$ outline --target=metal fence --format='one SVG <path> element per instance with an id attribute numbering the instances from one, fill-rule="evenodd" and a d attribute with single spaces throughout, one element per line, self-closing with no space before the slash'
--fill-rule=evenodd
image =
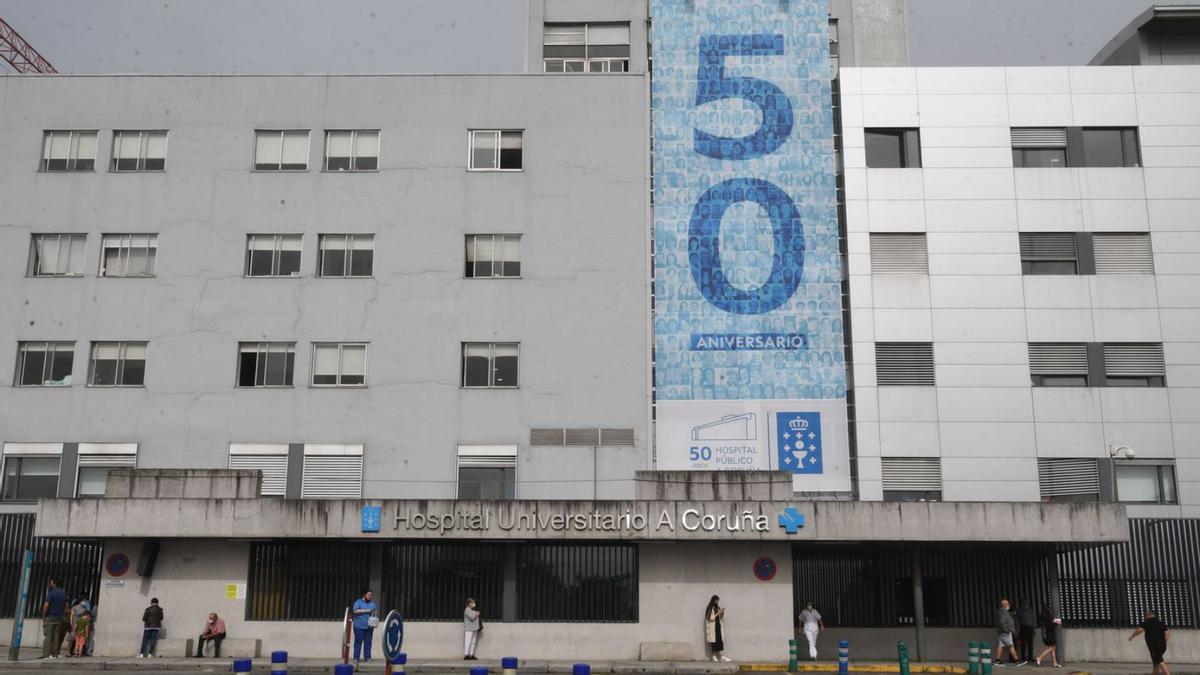
<path id="1" fill-rule="evenodd" d="M 370 580 L 370 546 L 362 543 L 332 542 L 261 542 L 252 544 L 246 606 L 246 620 L 341 620 L 347 607 L 357 599 Z"/>
<path id="2" fill-rule="evenodd" d="M 40 616 L 41 604 L 50 578 L 58 578 L 69 597 L 85 595 L 94 602 L 98 597 L 102 559 L 102 546 L 97 542 L 33 537 L 35 514 L 0 514 L 0 617 L 9 618 L 14 616 L 24 551 L 32 548 L 34 555 L 30 578 L 30 590 L 24 613 L 27 618 Z"/>
<path id="3" fill-rule="evenodd" d="M 474 598 L 485 617 L 498 619 L 502 614 L 502 600 L 505 564 L 505 546 L 501 544 L 485 544 L 469 542 L 441 543 L 425 543 L 414 542 L 386 544 L 383 553 L 381 600 L 400 611 L 407 620 L 428 621 L 462 621 L 466 597 Z"/>
<path id="4" fill-rule="evenodd" d="M 638 561 L 636 545 L 582 544 L 542 544 L 520 546 L 517 550 L 517 591 L 519 620 L 535 622 L 636 622 L 638 618 Z"/>

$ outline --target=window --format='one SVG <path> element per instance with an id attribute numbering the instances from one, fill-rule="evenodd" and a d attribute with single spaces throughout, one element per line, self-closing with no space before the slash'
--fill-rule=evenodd
<path id="1" fill-rule="evenodd" d="M 1019 243 L 1023 274 L 1030 275 L 1079 274 L 1079 259 L 1076 234 L 1072 233 L 1056 233 L 1019 233 Z"/>
<path id="2" fill-rule="evenodd" d="M 629 71 L 630 45 L 630 25 L 626 23 L 552 24 L 544 25 L 544 73 L 574 73 L 585 72 L 596 73 L 625 72 Z"/>
<path id="3" fill-rule="evenodd" d="M 147 342 L 93 342 L 92 346 L 88 385 L 93 386 L 143 386 L 144 382 Z"/>
<path id="4" fill-rule="evenodd" d="M 1106 386 L 1145 387 L 1165 387 L 1165 367 L 1162 343 L 1104 343 L 1103 348 Z"/>
<path id="5" fill-rule="evenodd" d="M 239 364 L 238 387 L 291 387 L 293 383 L 293 376 L 295 357 L 295 342 L 239 342 Z"/>
<path id="6" fill-rule="evenodd" d="M 462 386 L 466 388 L 509 388 L 518 386 L 518 343 L 462 343 Z"/>
<path id="7" fill-rule="evenodd" d="M 515 475 L 517 446 L 458 446 L 458 500 L 506 500 L 515 498 Z"/>
<path id="8" fill-rule="evenodd" d="M 1092 239 L 1096 274 L 1153 274 L 1154 270 L 1150 233 L 1094 233 Z"/>
<path id="9" fill-rule="evenodd" d="M 41 498 L 53 498 L 57 496 L 60 462 L 60 456 L 47 457 L 43 456 L 10 456 L 6 454 L 4 460 L 3 501 L 31 501 Z"/>
<path id="10" fill-rule="evenodd" d="M 1099 464 L 1095 458 L 1038 458 L 1039 485 L 1041 500 L 1045 502 L 1097 501 L 1101 498 Z"/>
<path id="11" fill-rule="evenodd" d="M 64 277 L 83 276 L 86 234 L 34 234 L 31 239 L 30 254 L 27 275 L 31 277 Z"/>
<path id="12" fill-rule="evenodd" d="M 1018 168 L 1027 167 L 1031 168 L 1044 167 L 1068 167 L 1067 142 L 1067 130 L 1061 126 L 1054 128 L 1012 128 L 1010 132 L 1013 156 L 1013 165 Z"/>
<path id="13" fill-rule="evenodd" d="M 379 130 L 339 130 L 326 132 L 325 171 L 330 172 L 359 171 L 374 171 L 378 169 L 379 146 Z"/>
<path id="14" fill-rule="evenodd" d="M 1032 386 L 1059 387 L 1089 387 L 1089 371 L 1086 343 L 1029 343 L 1028 348 Z"/>
<path id="15" fill-rule="evenodd" d="M 327 278 L 372 277 L 373 272 L 373 255 L 374 235 L 366 234 L 357 235 L 335 234 L 326 234 L 319 237 L 319 254 L 317 276 Z"/>
<path id="16" fill-rule="evenodd" d="M 928 274 L 928 262 L 926 236 L 924 233 L 871 233 L 870 238 L 871 264 L 872 272 L 876 274 Z"/>
<path id="17" fill-rule="evenodd" d="M 920 168 L 921 164 L 919 130 L 915 128 L 867 128 L 865 132 L 866 163 L 868 168 Z"/>
<path id="18" fill-rule="evenodd" d="M 308 167 L 309 145 L 309 130 L 256 130 L 254 169 L 258 171 L 306 171 Z"/>
<path id="19" fill-rule="evenodd" d="M 840 53 L 839 42 L 839 34 L 838 19 L 830 17 L 828 22 L 829 38 L 829 56 L 831 64 L 831 78 L 836 78 L 838 73 Z"/>
<path id="20" fill-rule="evenodd" d="M 307 444 L 304 448 L 304 461 L 302 475 L 301 497 L 305 499 L 360 499 L 362 485 L 363 445 Z"/>
<path id="21" fill-rule="evenodd" d="M 636 544 L 529 543 L 517 547 L 516 589 L 518 620 L 528 622 L 638 622 L 638 549 Z"/>
<path id="22" fill-rule="evenodd" d="M 481 608 L 490 608 L 487 615 L 494 621 L 502 621 L 512 610 L 504 607 L 506 569 L 510 569 L 512 545 L 477 541 L 450 541 L 447 537 L 433 541 L 413 541 L 393 540 L 383 543 L 382 596 L 409 621 L 429 621 L 462 622 L 463 616 L 462 601 L 468 597 L 475 598 Z"/>
<path id="23" fill-rule="evenodd" d="M 515 278 L 521 276 L 521 235 L 466 235 L 466 262 L 465 277 L 470 278 Z"/>
<path id="24" fill-rule="evenodd" d="M 908 343 L 897 342 L 893 343 L 875 343 L 876 359 L 877 386 L 895 385 L 923 386 L 935 384 L 934 373 L 933 350 L 931 343 Z"/>
<path id="25" fill-rule="evenodd" d="M 256 470 L 261 471 L 260 496 L 273 496 L 282 497 L 286 496 L 286 491 L 289 451 L 288 444 L 252 444 L 230 443 L 228 469 Z"/>
<path id="26" fill-rule="evenodd" d="M 79 443 L 77 455 L 77 471 L 75 496 L 83 498 L 97 498 L 105 496 L 107 477 L 111 469 L 136 467 L 137 443 Z"/>
<path id="27" fill-rule="evenodd" d="M 360 542 L 334 541 L 305 542 L 295 540 L 250 542 L 244 617 L 248 621 L 342 621 L 347 604 L 345 598 L 357 597 L 362 589 L 371 585 L 372 545 Z M 456 608 L 461 622 L 462 608 Z"/>
<path id="28" fill-rule="evenodd" d="M 313 345 L 313 359 L 312 386 L 345 387 L 360 387 L 365 385 L 366 344 L 319 343 Z"/>
<path id="29" fill-rule="evenodd" d="M 1134 460 L 1114 462 L 1114 470 L 1117 492 L 1117 499 L 1122 502 L 1162 504 L 1173 504 L 1177 502 L 1174 466 L 1169 463 L 1152 463 Z"/>
<path id="30" fill-rule="evenodd" d="M 1093 167 L 1139 167 L 1141 164 L 1137 128 L 1132 128 L 1081 128 L 1083 161 L 1082 166 Z"/>
<path id="31" fill-rule="evenodd" d="M 97 131 L 45 131 L 44 135 L 41 171 L 94 171 L 97 148 Z"/>
<path id="32" fill-rule="evenodd" d="M 523 131 L 517 130 L 473 130 L 469 132 L 470 138 L 470 170 L 517 171 L 522 170 L 522 153 Z"/>
<path id="33" fill-rule="evenodd" d="M 299 277 L 301 268 L 302 234 L 253 234 L 247 236 L 247 246 L 245 275 L 249 277 Z"/>
<path id="34" fill-rule="evenodd" d="M 18 347 L 18 356 L 16 370 L 15 386 L 70 386 L 72 382 L 72 373 L 75 342 L 19 342 Z"/>
<path id="35" fill-rule="evenodd" d="M 157 234 L 109 234 L 102 237 L 102 254 L 99 275 L 103 277 L 152 277 L 155 273 Z"/>
<path id="36" fill-rule="evenodd" d="M 942 501 L 942 482 L 940 457 L 883 457 L 882 462 L 882 484 L 884 501 Z"/>
<path id="37" fill-rule="evenodd" d="M 114 131 L 112 157 L 110 170 L 116 172 L 164 171 L 167 145 L 167 131 Z"/>

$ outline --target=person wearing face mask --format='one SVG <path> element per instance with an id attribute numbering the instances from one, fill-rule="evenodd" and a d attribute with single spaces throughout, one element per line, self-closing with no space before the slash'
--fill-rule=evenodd
<path id="1" fill-rule="evenodd" d="M 476 609 L 476 601 L 472 598 L 467 598 L 464 610 L 464 660 L 476 660 L 475 651 L 479 633 L 482 629 L 481 612 Z"/>
<path id="2" fill-rule="evenodd" d="M 725 609 L 719 605 L 719 599 L 718 595 L 713 595 L 705 611 L 705 638 L 711 649 L 713 661 L 731 661 L 724 654 L 724 619 Z"/>
<path id="3" fill-rule="evenodd" d="M 369 589 L 363 589 L 359 599 L 355 601 L 352 608 L 354 635 L 354 662 L 360 662 L 360 656 L 369 664 L 372 660 L 372 648 L 373 632 L 378 624 L 378 613 L 376 605 L 373 601 L 373 592 Z"/>
<path id="4" fill-rule="evenodd" d="M 799 617 L 801 626 L 809 647 L 809 653 L 811 660 L 817 661 L 817 638 L 820 632 L 824 628 L 822 616 L 814 607 L 814 603 L 810 600 L 806 602 L 805 608 L 800 612 Z"/>

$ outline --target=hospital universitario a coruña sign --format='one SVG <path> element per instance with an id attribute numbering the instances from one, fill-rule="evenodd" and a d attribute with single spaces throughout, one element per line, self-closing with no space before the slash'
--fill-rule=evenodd
<path id="1" fill-rule="evenodd" d="M 849 491 L 850 485 L 845 396 L 846 386 L 828 46 L 828 0 L 652 0 L 654 162 L 655 166 L 655 312 L 658 469 L 727 470 L 783 470 L 792 473 L 794 489 L 804 491 Z"/>

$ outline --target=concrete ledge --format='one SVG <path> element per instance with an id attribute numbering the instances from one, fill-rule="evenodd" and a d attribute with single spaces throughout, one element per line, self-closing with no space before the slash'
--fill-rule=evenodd
<path id="1" fill-rule="evenodd" d="M 679 642 L 641 642 L 639 657 L 642 662 L 655 661 L 688 661 L 692 656 L 692 647 L 689 643 Z"/>
<path id="2" fill-rule="evenodd" d="M 181 658 L 191 656 L 194 652 L 194 641 L 190 638 L 160 638 L 157 643 L 155 655 L 159 657 L 170 658 Z"/>

